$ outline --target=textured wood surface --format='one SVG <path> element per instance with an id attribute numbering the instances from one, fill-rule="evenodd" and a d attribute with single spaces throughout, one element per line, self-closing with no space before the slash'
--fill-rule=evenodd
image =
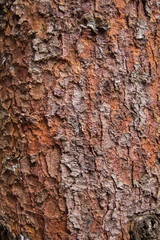
<path id="1" fill-rule="evenodd" d="M 156 0 L 136 0 L 132 1 L 114 0 L 59 0 L 18 0 L 14 1 L 0 0 L 0 122 L 1 126 L 0 137 L 0 239 L 5 240 L 19 239 L 24 240 L 77 240 L 133 240 L 158 239 L 160 213 L 159 209 L 160 192 L 159 188 L 160 174 L 160 152 L 159 148 L 160 134 L 160 101 L 159 88 L 160 66 L 160 2 Z"/>

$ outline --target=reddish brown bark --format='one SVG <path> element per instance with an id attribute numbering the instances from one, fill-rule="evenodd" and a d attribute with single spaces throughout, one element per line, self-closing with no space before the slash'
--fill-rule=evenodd
<path id="1" fill-rule="evenodd" d="M 14 1 L 0 0 L 0 92 L 1 96 L 0 109 L 1 128 L 0 163 L 0 238 L 4 239 L 57 240 L 61 239 L 124 240 L 158 239 L 160 216 L 159 206 L 160 194 L 159 190 L 160 160 L 159 140 L 160 128 L 159 100 L 160 12 L 159 2 L 155 0 L 124 1 L 120 0 L 97 0 L 59 1 L 45 0 L 27 1 L 18 0 Z"/>

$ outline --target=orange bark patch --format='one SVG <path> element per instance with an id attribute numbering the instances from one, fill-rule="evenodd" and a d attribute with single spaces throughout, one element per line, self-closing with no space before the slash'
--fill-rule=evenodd
<path id="1" fill-rule="evenodd" d="M 98 84 L 100 80 L 100 78 L 99 80 L 94 72 L 94 67 L 92 63 L 89 68 L 87 70 L 88 82 L 89 86 L 89 90 L 91 98 L 94 98 L 96 93 L 98 89 Z"/>

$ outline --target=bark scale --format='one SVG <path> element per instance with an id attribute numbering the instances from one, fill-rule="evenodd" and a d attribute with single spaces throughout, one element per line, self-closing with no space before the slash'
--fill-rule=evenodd
<path id="1" fill-rule="evenodd" d="M 38 0 L 34 1 L 28 0 L 0 0 L 0 109 L 1 131 L 0 140 L 0 239 L 42 240 L 79 239 L 104 240 L 123 240 L 159 239 L 160 212 L 159 207 L 160 193 L 159 189 L 160 175 L 160 152 L 159 148 L 160 134 L 160 99 L 159 95 L 160 43 L 160 3 L 155 0 L 137 0 L 133 1 L 113 0 L 68 0 Z"/>

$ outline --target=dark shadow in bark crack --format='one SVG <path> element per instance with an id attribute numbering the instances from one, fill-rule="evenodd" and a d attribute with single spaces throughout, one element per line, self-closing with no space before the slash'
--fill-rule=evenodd
<path id="1" fill-rule="evenodd" d="M 158 240 L 159 233 L 160 219 L 160 213 L 159 213 L 156 211 L 147 211 L 145 212 L 140 214 L 134 218 L 133 225 L 131 231 L 131 236 L 130 240 Z"/>
<path id="2" fill-rule="evenodd" d="M 10 231 L 9 227 L 2 221 L 0 221 L 0 240 L 16 240 L 13 235 Z"/>

